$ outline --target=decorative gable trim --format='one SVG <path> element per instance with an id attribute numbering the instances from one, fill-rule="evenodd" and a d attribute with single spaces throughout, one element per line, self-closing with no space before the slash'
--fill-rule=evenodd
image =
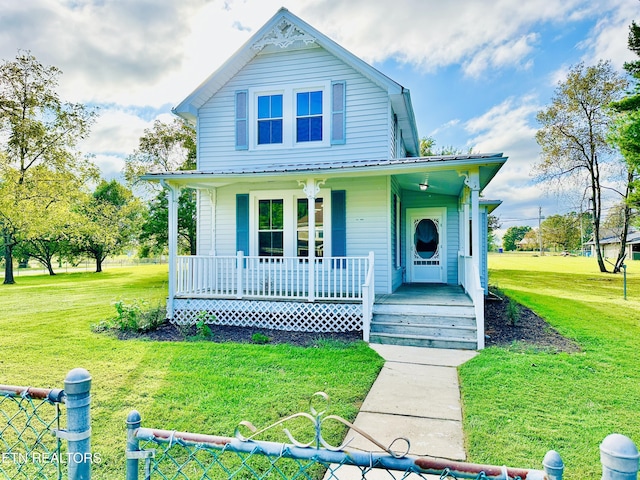
<path id="1" fill-rule="evenodd" d="M 253 43 L 252 48 L 255 50 L 260 50 L 269 45 L 273 45 L 284 49 L 297 41 L 301 41 L 305 43 L 305 45 L 316 43 L 316 38 L 295 25 L 286 18 L 282 18 L 273 28 L 257 41 Z"/>

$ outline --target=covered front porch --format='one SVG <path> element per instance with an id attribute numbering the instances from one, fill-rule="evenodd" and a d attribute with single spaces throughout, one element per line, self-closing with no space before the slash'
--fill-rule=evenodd
<path id="1" fill-rule="evenodd" d="M 192 324 L 199 320 L 214 324 L 314 332 L 362 331 L 364 341 L 391 343 L 442 345 L 452 348 L 478 348 L 482 343 L 479 332 L 483 332 L 483 292 L 472 272 L 465 276 L 465 269 L 474 270 L 470 257 L 461 257 L 461 279 L 469 278 L 467 286 L 423 283 L 402 285 L 390 294 L 375 294 L 374 272 L 375 260 L 373 252 L 366 257 L 345 257 L 315 258 L 312 262 L 306 257 L 251 257 L 239 252 L 234 257 L 178 256 L 176 264 L 176 280 L 173 300 L 169 302 L 173 323 Z"/>

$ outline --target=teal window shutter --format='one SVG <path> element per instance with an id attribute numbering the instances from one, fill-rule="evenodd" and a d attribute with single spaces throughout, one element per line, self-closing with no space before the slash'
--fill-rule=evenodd
<path id="1" fill-rule="evenodd" d="M 331 104 L 331 144 L 346 144 L 346 81 L 332 81 Z"/>
<path id="2" fill-rule="evenodd" d="M 346 191 L 342 190 L 333 190 L 331 193 L 331 220 L 332 236 L 331 240 L 332 248 L 331 255 L 335 257 L 345 257 L 347 253 L 346 224 Z"/>
<path id="3" fill-rule="evenodd" d="M 235 92 L 235 131 L 236 135 L 235 144 L 236 150 L 248 150 L 248 91 L 244 90 Z"/>
<path id="4" fill-rule="evenodd" d="M 249 255 L 249 194 L 236 194 L 236 251 L 243 251 L 245 255 Z"/>

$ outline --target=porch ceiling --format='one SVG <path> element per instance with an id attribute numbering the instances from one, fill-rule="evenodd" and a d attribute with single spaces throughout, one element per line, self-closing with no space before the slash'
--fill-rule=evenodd
<path id="1" fill-rule="evenodd" d="M 140 177 L 144 180 L 157 181 L 163 180 L 180 187 L 204 188 L 218 187 L 240 182 L 284 181 L 289 180 L 295 181 L 313 177 L 326 179 L 337 178 L 345 178 L 388 175 L 393 176 L 399 181 L 402 188 L 407 190 L 420 191 L 420 184 L 427 183 L 429 193 L 452 195 L 459 195 L 463 187 L 466 173 L 478 169 L 481 190 L 487 185 L 507 160 L 502 154 L 476 154 L 478 155 L 421 157 L 378 160 L 356 160 L 345 162 L 319 162 L 311 164 L 279 165 L 238 169 L 232 168 L 213 171 L 187 171 L 156 173 L 149 173 Z"/>

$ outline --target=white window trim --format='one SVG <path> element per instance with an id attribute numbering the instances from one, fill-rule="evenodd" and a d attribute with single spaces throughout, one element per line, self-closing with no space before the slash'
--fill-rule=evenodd
<path id="1" fill-rule="evenodd" d="M 310 83 L 279 85 L 270 87 L 250 88 L 248 97 L 249 109 L 248 116 L 249 150 L 268 150 L 288 148 L 309 148 L 330 147 L 331 127 L 331 81 Z M 323 91 L 323 108 L 322 119 L 323 137 L 322 141 L 296 142 L 296 94 L 311 91 Z M 278 144 L 268 144 L 258 145 L 257 112 L 258 97 L 265 95 L 279 95 L 283 95 L 283 142 Z"/>
<path id="2" fill-rule="evenodd" d="M 273 190 L 269 191 L 249 191 L 249 226 L 250 236 L 249 247 L 251 256 L 258 256 L 258 200 L 264 200 L 283 199 L 283 241 L 284 257 L 296 257 L 297 225 L 296 218 L 296 203 L 299 198 L 307 198 L 302 190 Z M 323 198 L 323 257 L 331 257 L 331 189 L 321 189 L 315 198 Z"/>

